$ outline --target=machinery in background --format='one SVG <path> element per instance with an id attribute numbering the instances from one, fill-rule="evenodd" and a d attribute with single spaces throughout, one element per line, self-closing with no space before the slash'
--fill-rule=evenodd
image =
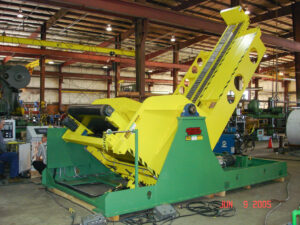
<path id="1" fill-rule="evenodd" d="M 29 72 L 26 67 L 19 65 L 14 66 L 0 66 L 0 116 L 1 116 L 7 119 L 6 130 L 4 135 L 7 140 L 13 141 L 11 140 L 21 139 L 21 132 L 26 130 L 26 125 L 28 124 L 27 119 L 23 118 L 24 110 L 20 102 L 19 97 L 22 88 L 24 88 L 29 84 L 31 77 Z"/>
<path id="2" fill-rule="evenodd" d="M 253 134 L 254 129 L 253 131 L 252 128 L 248 133 L 246 130 L 246 121 L 245 116 L 241 114 L 241 109 L 237 108 L 235 112 L 230 119 L 213 151 L 216 153 L 221 154 L 225 153 L 232 154 L 243 154 L 248 152 L 254 150 L 255 144 L 255 138 Z"/>
<path id="3" fill-rule="evenodd" d="M 26 133 L 26 143 L 29 143 L 30 147 L 30 151 L 29 151 L 26 156 L 27 160 L 29 157 L 29 164 L 27 168 L 32 169 L 30 170 L 35 170 L 31 165 L 34 160 L 36 160 L 36 155 L 38 151 L 38 147 L 42 140 L 43 135 L 46 134 L 47 134 L 49 126 L 27 126 Z"/>
<path id="4" fill-rule="evenodd" d="M 266 109 L 261 109 L 259 106 L 259 101 L 257 100 L 251 100 L 248 105 L 247 109 L 244 110 L 244 115 L 250 118 L 258 119 L 259 123 L 258 138 L 260 140 L 267 140 L 275 134 L 282 133 L 286 132 L 285 131 L 286 121 L 286 114 L 283 107 L 279 107 L 275 106 L 275 102 L 273 98 L 269 98 L 268 103 L 268 108 Z"/>
<path id="5" fill-rule="evenodd" d="M 300 109 L 296 109 L 292 111 L 291 111 L 288 117 L 287 122 L 286 129 L 286 133 L 287 141 L 284 140 L 284 136 L 280 136 L 279 139 L 279 146 L 278 148 L 274 148 L 274 151 L 283 154 L 287 152 L 291 155 L 300 157 Z"/>
<path id="6" fill-rule="evenodd" d="M 300 146 L 300 109 L 295 109 L 297 110 L 294 110 L 290 113 L 288 118 L 287 121 L 286 130 L 286 134 L 288 141 L 289 145 L 298 146 Z"/>
<path id="7" fill-rule="evenodd" d="M 200 52 L 177 88 L 173 95 L 157 96 L 149 97 L 142 103 L 127 98 L 97 99 L 89 106 L 70 107 L 68 111 L 69 115 L 63 121 L 66 128 L 48 128 L 47 167 L 43 170 L 42 184 L 50 189 L 55 188 L 86 202 L 94 211 L 102 213 L 105 217 L 109 217 L 152 208 L 159 205 L 178 202 L 276 179 L 287 175 L 286 163 L 249 157 L 240 155 L 217 158 L 213 151 L 222 133 L 251 79 L 265 52 L 265 47 L 260 39 L 261 33 L 259 28 L 249 28 L 249 17 L 240 6 L 221 11 L 221 16 L 225 20 L 227 27 L 212 52 Z M 100 183 L 102 187 L 94 188 L 97 192 L 89 192 L 83 187 Z"/>
<path id="8" fill-rule="evenodd" d="M 15 66 L 0 66 L 0 95 L 1 93 L 0 100 L 0 115 L 3 116 L 17 115 L 21 116 L 22 112 L 21 107 L 19 101 L 19 97 L 20 89 L 25 88 L 29 83 L 31 78 L 28 70 L 23 66 L 17 65 Z"/>

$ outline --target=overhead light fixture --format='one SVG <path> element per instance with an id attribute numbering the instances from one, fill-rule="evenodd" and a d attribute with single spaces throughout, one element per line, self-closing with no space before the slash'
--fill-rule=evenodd
<path id="1" fill-rule="evenodd" d="M 293 78 L 283 78 L 283 80 L 291 81 L 295 81 L 297 79 Z"/>
<path id="2" fill-rule="evenodd" d="M 172 35 L 170 40 L 171 42 L 175 42 L 176 40 L 175 36 L 173 35 Z"/>
<path id="3" fill-rule="evenodd" d="M 101 68 L 105 69 L 108 69 L 108 66 L 106 65 Z"/>
<path id="4" fill-rule="evenodd" d="M 54 64 L 54 61 L 49 61 L 48 64 Z"/>
<path id="5" fill-rule="evenodd" d="M 22 10 L 20 8 L 19 11 L 17 15 L 18 18 L 23 18 L 25 16 L 22 14 Z"/>
<path id="6" fill-rule="evenodd" d="M 112 28 L 110 24 L 108 24 L 106 28 L 106 31 L 110 32 L 111 30 L 112 32 Z"/>
<path id="7" fill-rule="evenodd" d="M 245 14 L 248 15 L 250 14 L 250 12 L 246 7 Z"/>
<path id="8" fill-rule="evenodd" d="M 264 54 L 264 56 L 262 57 L 267 58 L 268 56 L 268 54 Z"/>

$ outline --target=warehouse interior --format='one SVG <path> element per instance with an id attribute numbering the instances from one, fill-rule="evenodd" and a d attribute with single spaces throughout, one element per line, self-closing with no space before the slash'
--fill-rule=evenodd
<path id="1" fill-rule="evenodd" d="M 21 225 L 26 224 L 89 225 L 118 224 L 232 224 L 295 225 L 300 223 L 300 51 L 300 0 L 85 0 L 0 0 L 0 137 L 0 224 Z"/>

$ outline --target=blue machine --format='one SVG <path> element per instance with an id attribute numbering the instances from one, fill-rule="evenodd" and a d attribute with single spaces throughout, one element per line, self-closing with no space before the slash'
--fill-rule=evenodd
<path id="1" fill-rule="evenodd" d="M 234 154 L 235 152 L 235 134 L 229 134 L 223 133 L 220 138 L 213 151 L 216 153 L 220 153 L 227 152 L 230 154 Z"/>

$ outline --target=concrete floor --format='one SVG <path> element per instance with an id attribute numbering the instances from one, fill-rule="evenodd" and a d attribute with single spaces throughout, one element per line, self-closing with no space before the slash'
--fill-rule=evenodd
<path id="1" fill-rule="evenodd" d="M 79 224 L 82 217 L 90 214 L 88 211 L 58 196 L 49 193 L 40 185 L 29 182 L 24 184 L 16 184 L 0 186 L 0 225 L 70 225 L 72 220 L 69 212 L 58 205 L 55 200 L 65 207 L 72 207 L 76 212 L 76 218 L 75 223 Z M 265 216 L 270 209 L 261 209 L 253 208 L 250 204 L 246 210 L 243 206 L 243 201 L 247 200 L 250 203 L 255 200 L 286 199 L 286 183 L 272 182 L 265 183 L 253 186 L 250 190 L 242 189 L 227 192 L 225 198 L 217 197 L 213 199 L 222 200 L 231 200 L 236 208 L 236 216 L 228 218 L 210 218 L 197 215 L 189 217 L 181 218 L 174 220 L 172 224 L 176 225 L 183 224 L 193 224 L 205 225 L 210 224 L 221 225 L 263 225 Z M 290 200 L 285 203 L 268 218 L 268 225 L 280 225 L 287 224 L 291 219 L 291 212 L 299 207 L 300 201 L 300 161 L 288 160 L 288 171 L 290 175 Z M 277 155 L 271 151 L 266 149 L 267 143 L 260 143 L 251 155 L 271 157 L 283 157 Z M 181 215 L 189 214 L 188 210 L 176 208 Z M 300 158 L 288 157 L 292 159 L 300 160 Z M 276 206 L 276 203 L 273 203 L 272 208 Z"/>

